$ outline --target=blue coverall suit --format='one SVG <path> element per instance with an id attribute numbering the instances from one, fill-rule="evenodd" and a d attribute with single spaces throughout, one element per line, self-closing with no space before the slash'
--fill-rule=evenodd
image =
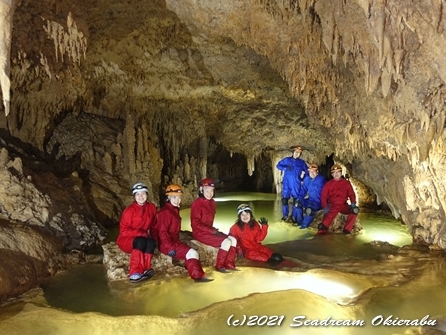
<path id="1" fill-rule="evenodd" d="M 326 181 L 325 177 L 319 174 L 312 178 L 308 175 L 304 178 L 299 196 L 300 202 L 296 205 L 297 213 L 297 223 L 301 225 L 301 228 L 306 228 L 310 225 L 314 218 L 314 213 L 321 209 L 322 209 L 321 200 L 321 193 Z M 305 209 L 311 208 L 311 213 L 307 215 L 303 215 Z"/>
<path id="2" fill-rule="evenodd" d="M 282 209 L 283 217 L 286 218 L 289 216 L 289 207 L 288 203 L 291 196 L 296 201 L 300 193 L 301 185 L 301 174 L 303 170 L 307 176 L 308 174 L 308 168 L 304 160 L 297 158 L 292 157 L 286 157 L 277 163 L 276 168 L 284 172 L 282 183 Z M 293 220 L 297 222 L 297 210 L 295 206 L 293 206 L 292 215 Z"/>

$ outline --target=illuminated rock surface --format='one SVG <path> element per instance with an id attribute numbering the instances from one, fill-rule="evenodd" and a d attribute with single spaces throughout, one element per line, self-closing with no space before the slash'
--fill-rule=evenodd
<path id="1" fill-rule="evenodd" d="M 352 178 L 365 185 L 378 204 L 385 203 L 394 215 L 409 227 L 414 240 L 425 243 L 433 249 L 446 249 L 446 167 L 445 130 L 446 68 L 445 7 L 442 1 L 384 2 L 358 1 L 265 1 L 261 0 L 223 1 L 117 1 L 21 0 L 0 3 L 0 24 L 4 37 L 0 45 L 0 80 L 4 113 L 0 113 L 1 147 L 0 188 L 0 211 L 3 218 L 25 225 L 34 225 L 60 239 L 66 250 L 85 249 L 104 239 L 105 225 L 116 223 L 122 210 L 131 200 L 128 189 L 136 181 L 143 181 L 150 187 L 152 200 L 158 205 L 163 201 L 162 189 L 169 180 L 182 184 L 186 191 L 183 204 L 188 205 L 196 195 L 197 180 L 206 175 L 225 185 L 252 176 L 256 188 L 275 192 L 280 185 L 275 163 L 287 154 L 288 146 L 298 143 L 307 148 L 303 158 L 326 166 L 328 156 L 345 165 Z"/>

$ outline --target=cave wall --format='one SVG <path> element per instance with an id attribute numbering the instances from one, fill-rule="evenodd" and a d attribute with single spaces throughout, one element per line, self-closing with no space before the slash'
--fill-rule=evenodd
<path id="1" fill-rule="evenodd" d="M 378 200 L 389 204 L 395 217 L 400 218 L 411 227 L 415 238 L 444 247 L 446 241 L 443 233 L 445 213 L 445 185 L 441 178 L 445 171 L 445 90 L 446 62 L 441 51 L 445 46 L 445 7 L 443 2 L 414 1 L 409 4 L 395 1 L 274 1 L 262 0 L 217 2 L 207 1 L 186 1 L 182 3 L 166 0 L 167 7 L 177 13 L 185 22 L 217 35 L 229 36 L 238 44 L 247 45 L 270 60 L 271 66 L 279 72 L 289 85 L 291 94 L 303 103 L 309 120 L 326 128 L 335 149 L 336 159 L 353 164 L 352 173 L 376 192 Z"/>
<path id="2" fill-rule="evenodd" d="M 136 181 L 146 182 L 152 190 L 151 199 L 159 204 L 163 187 L 170 182 L 179 182 L 187 188 L 189 202 L 195 196 L 197 180 L 205 176 L 219 177 L 227 166 L 213 162 L 218 152 L 245 156 L 247 175 L 265 176 L 273 170 L 272 188 L 278 182 L 273 163 L 287 154 L 288 146 L 298 143 L 305 146 L 307 161 L 323 163 L 333 153 L 335 160 L 351 166 L 350 172 L 356 179 L 372 188 L 378 201 L 387 203 L 394 215 L 411 227 L 415 238 L 446 249 L 446 237 L 444 233 L 446 185 L 442 177 L 446 168 L 444 143 L 446 59 L 441 55 L 445 46 L 443 2 L 414 2 L 351 0 L 323 1 L 309 0 L 177 1 L 113 0 L 107 1 L 23 0 L 16 3 L 13 21 L 11 55 L 11 103 L 9 115 L 0 114 L 0 127 L 22 141 L 57 158 L 78 161 L 70 167 L 90 186 L 84 188 L 97 215 L 115 219 L 131 198 L 127 189 Z M 260 171 L 268 160 L 271 168 Z"/>

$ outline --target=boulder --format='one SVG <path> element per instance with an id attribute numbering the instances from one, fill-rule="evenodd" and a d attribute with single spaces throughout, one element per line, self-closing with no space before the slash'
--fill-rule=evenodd
<path id="1" fill-rule="evenodd" d="M 111 242 L 102 246 L 104 255 L 103 258 L 103 263 L 107 270 L 107 278 L 111 281 L 124 280 L 128 279 L 129 261 L 130 255 L 125 253 L 119 249 L 115 242 Z M 152 268 L 158 273 L 163 273 L 175 276 L 184 275 L 188 275 L 184 265 L 184 261 L 175 259 L 163 254 L 156 247 L 152 263 Z M 201 263 L 203 267 L 214 265 L 218 249 L 204 244 L 192 239 L 192 234 L 187 231 L 180 231 L 180 240 L 191 247 L 198 251 Z"/>

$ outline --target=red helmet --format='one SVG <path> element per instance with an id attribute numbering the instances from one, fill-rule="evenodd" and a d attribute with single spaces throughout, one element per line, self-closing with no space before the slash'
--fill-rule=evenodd
<path id="1" fill-rule="evenodd" d="M 210 187 L 215 189 L 215 185 L 212 179 L 206 178 L 202 180 L 201 180 L 199 185 L 200 189 L 202 187 Z"/>

